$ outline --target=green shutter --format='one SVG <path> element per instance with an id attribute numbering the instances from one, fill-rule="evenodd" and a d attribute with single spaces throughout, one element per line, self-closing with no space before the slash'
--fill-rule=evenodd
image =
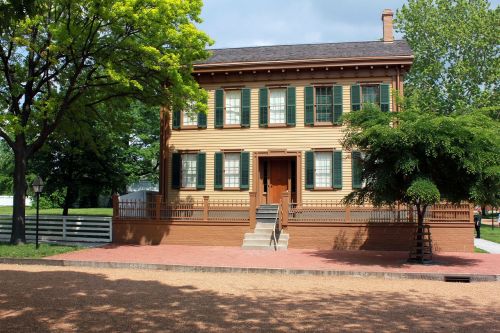
<path id="1" fill-rule="evenodd" d="M 261 88 L 259 91 L 259 126 L 262 127 L 267 127 L 268 123 L 268 88 Z"/>
<path id="2" fill-rule="evenodd" d="M 223 153 L 217 151 L 214 155 L 214 189 L 219 190 L 223 189 Z"/>
<path id="3" fill-rule="evenodd" d="M 296 88 L 294 87 L 288 87 L 287 90 L 287 112 L 286 114 L 287 118 L 286 123 L 287 121 L 287 126 L 295 126 L 296 124 Z"/>
<path id="4" fill-rule="evenodd" d="M 308 189 L 314 189 L 314 152 L 312 151 L 306 151 L 305 154 L 305 188 Z"/>
<path id="5" fill-rule="evenodd" d="M 390 85 L 388 84 L 381 84 L 380 87 L 380 106 L 382 111 L 385 112 L 389 112 L 390 108 Z"/>
<path id="6" fill-rule="evenodd" d="M 249 162 L 250 156 L 249 152 L 241 152 L 240 159 L 240 189 L 244 190 L 248 190 L 249 188 Z"/>
<path id="7" fill-rule="evenodd" d="M 207 128 L 207 114 L 203 112 L 199 112 L 198 115 L 198 120 L 197 122 L 198 128 Z"/>
<path id="8" fill-rule="evenodd" d="M 215 92 L 215 128 L 222 128 L 224 124 L 224 90 L 222 89 L 217 89 Z"/>
<path id="9" fill-rule="evenodd" d="M 311 86 L 306 86 L 304 89 L 304 96 L 305 106 L 304 113 L 305 111 L 304 117 L 305 125 L 308 126 L 314 126 L 314 88 Z"/>
<path id="10" fill-rule="evenodd" d="M 202 152 L 201 152 L 197 154 L 197 181 L 196 188 L 199 190 L 204 190 L 206 185 L 206 153 Z"/>
<path id="11" fill-rule="evenodd" d="M 352 152 L 351 154 L 352 166 L 352 187 L 353 189 L 357 189 L 361 188 L 361 174 L 362 170 L 361 165 L 361 153 L 359 152 Z"/>
<path id="12" fill-rule="evenodd" d="M 334 85 L 333 87 L 334 103 L 334 113 L 333 117 L 335 125 L 336 124 L 340 124 L 340 120 L 342 116 L 343 108 L 343 86 L 341 85 Z"/>
<path id="13" fill-rule="evenodd" d="M 361 109 L 361 89 L 360 85 L 352 85 L 351 88 L 351 110 L 353 111 L 357 111 Z"/>
<path id="14" fill-rule="evenodd" d="M 175 110 L 177 111 L 173 111 L 172 116 L 172 128 L 175 129 L 180 129 L 181 125 L 181 114 L 180 110 Z"/>
<path id="15" fill-rule="evenodd" d="M 250 123 L 251 103 L 251 90 L 247 88 L 241 90 L 241 101 L 242 105 L 241 110 L 241 126 L 244 127 L 250 127 Z"/>
<path id="16" fill-rule="evenodd" d="M 171 177 L 172 175 L 171 181 L 171 185 L 173 189 L 179 189 L 181 184 L 181 154 L 179 153 L 173 153 L 172 156 L 172 172 Z"/>
<path id="17" fill-rule="evenodd" d="M 334 151 L 333 154 L 333 170 L 332 168 L 333 176 L 333 188 L 336 189 L 342 189 L 342 152 L 340 151 Z"/>

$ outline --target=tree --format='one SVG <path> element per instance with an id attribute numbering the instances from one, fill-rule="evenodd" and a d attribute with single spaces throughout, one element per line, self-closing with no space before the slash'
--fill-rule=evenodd
<path id="1" fill-rule="evenodd" d="M 9 16 L 9 24 L 0 28 L 0 115 L 0 135 L 12 150 L 14 155 L 14 210 L 11 243 L 16 244 L 25 242 L 24 224 L 27 163 L 43 145 L 60 124 L 68 112 L 89 112 L 104 103 L 116 107 L 129 105 L 130 100 L 140 100 L 149 105 L 164 105 L 181 108 L 187 107 L 187 100 L 194 101 L 196 111 L 205 113 L 207 94 L 199 86 L 191 74 L 193 62 L 208 57 L 206 46 L 212 42 L 208 36 L 196 28 L 195 23 L 200 22 L 201 0 L 181 1 L 169 0 L 48 0 L 34 2 L 30 10 L 18 15 Z"/>
<path id="2" fill-rule="evenodd" d="M 459 111 L 463 112 L 481 108 L 500 105 L 500 63 L 498 41 L 500 34 L 500 7 L 493 8 L 488 0 L 410 0 L 396 13 L 395 28 L 404 35 L 415 55 L 415 59 L 406 80 L 405 91 L 406 98 L 418 106 L 420 110 L 445 114 Z"/>
<path id="3" fill-rule="evenodd" d="M 93 112 L 83 113 L 76 112 L 67 114 L 59 127 L 48 140 L 46 144 L 37 154 L 29 167 L 32 172 L 36 171 L 46 181 L 45 194 L 52 206 L 63 208 L 63 215 L 66 215 L 77 199 L 80 207 L 88 205 L 95 208 L 100 194 L 106 194 L 110 197 L 112 193 L 123 192 L 127 184 L 142 179 L 157 180 L 159 163 L 159 108 L 146 106 L 135 101 L 130 107 L 122 109 L 109 109 L 105 106 L 100 107 L 97 114 Z M 75 128 L 74 123 L 80 124 Z"/>
<path id="4" fill-rule="evenodd" d="M 349 113 L 345 118 L 347 129 L 343 144 L 346 149 L 358 149 L 367 153 L 361 162 L 362 168 L 361 178 L 365 185 L 361 189 L 353 191 L 344 200 L 349 203 L 362 203 L 368 201 L 376 205 L 401 203 L 405 203 L 416 206 L 418 217 L 418 228 L 422 230 L 425 213 L 429 205 L 444 200 L 457 203 L 466 200 L 475 201 L 481 198 L 488 198 L 489 204 L 498 205 L 500 201 L 500 122 L 492 118 L 488 111 L 478 110 L 472 112 L 447 115 L 442 115 L 410 109 L 395 113 L 382 112 L 378 107 L 371 105 L 361 111 Z"/>

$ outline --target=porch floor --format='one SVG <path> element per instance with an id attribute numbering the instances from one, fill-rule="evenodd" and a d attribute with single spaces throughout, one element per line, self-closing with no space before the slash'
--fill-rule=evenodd
<path id="1" fill-rule="evenodd" d="M 45 258 L 52 259 L 99 262 L 137 263 L 148 264 L 217 267 L 305 270 L 335 271 L 369 273 L 377 272 L 384 273 L 424 273 L 486 275 L 497 275 L 497 280 L 500 280 L 500 255 L 496 254 L 466 253 L 440 253 L 434 255 L 434 263 L 427 265 L 407 264 L 408 252 L 378 251 L 353 251 L 297 249 L 289 249 L 285 251 L 251 250 L 244 250 L 238 247 L 163 245 L 152 246 L 118 245 L 111 244 L 103 247 L 86 249 Z"/>

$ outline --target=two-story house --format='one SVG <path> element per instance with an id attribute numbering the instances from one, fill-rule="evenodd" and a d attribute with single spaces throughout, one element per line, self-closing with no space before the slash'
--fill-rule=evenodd
<path id="1" fill-rule="evenodd" d="M 392 11 L 386 10 L 382 13 L 383 37 L 380 41 L 250 47 L 211 50 L 211 58 L 194 65 L 194 76 L 208 93 L 208 114 L 198 114 L 162 108 L 160 194 L 144 203 L 114 201 L 114 239 L 118 242 L 149 244 L 167 243 L 174 244 L 224 245 L 257 244 L 257 240 L 269 243 L 269 234 L 265 234 L 266 222 L 277 223 L 278 243 L 301 248 L 407 250 L 411 244 L 415 226 L 411 207 L 379 209 L 372 207 L 350 207 L 338 203 L 351 191 L 362 186 L 360 176 L 360 152 L 343 150 L 341 143 L 345 128 L 341 121 L 343 115 L 359 110 L 367 103 L 375 103 L 385 112 L 397 112 L 397 96 L 403 94 L 403 81 L 415 58 L 407 42 L 393 38 Z M 433 234 L 435 246 L 447 251 L 473 251 L 469 206 L 451 208 L 452 219 L 447 217 L 443 209 L 437 209 L 426 222 L 435 223 Z"/>
<path id="2" fill-rule="evenodd" d="M 282 192 L 289 191 L 293 202 L 322 199 L 340 200 L 360 184 L 357 160 L 360 153 L 342 150 L 341 143 L 344 128 L 340 121 L 343 114 L 359 110 L 364 103 L 376 103 L 383 111 L 396 112 L 395 96 L 402 93 L 404 76 L 414 60 L 412 52 L 405 40 L 394 40 L 392 29 L 392 11 L 384 11 L 383 16 L 384 37 L 381 41 L 296 45 L 286 45 L 221 49 L 212 50 L 212 56 L 207 60 L 194 66 L 194 73 L 200 84 L 209 94 L 209 113 L 192 116 L 179 110 L 173 110 L 170 122 L 170 135 L 165 142 L 168 160 L 161 178 L 163 192 L 169 200 L 192 198 L 199 199 L 207 195 L 215 199 L 247 199 L 249 191 L 256 191 L 258 204 L 278 203 Z"/>

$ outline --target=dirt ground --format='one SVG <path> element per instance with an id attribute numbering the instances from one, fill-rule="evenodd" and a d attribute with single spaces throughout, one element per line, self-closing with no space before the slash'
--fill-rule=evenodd
<path id="1" fill-rule="evenodd" d="M 500 283 L 482 283 L 462 284 L 427 281 L 353 278 L 244 274 L 186 273 L 136 270 L 0 265 L 0 332 L 254 332 L 293 331 L 322 332 L 500 332 Z"/>

